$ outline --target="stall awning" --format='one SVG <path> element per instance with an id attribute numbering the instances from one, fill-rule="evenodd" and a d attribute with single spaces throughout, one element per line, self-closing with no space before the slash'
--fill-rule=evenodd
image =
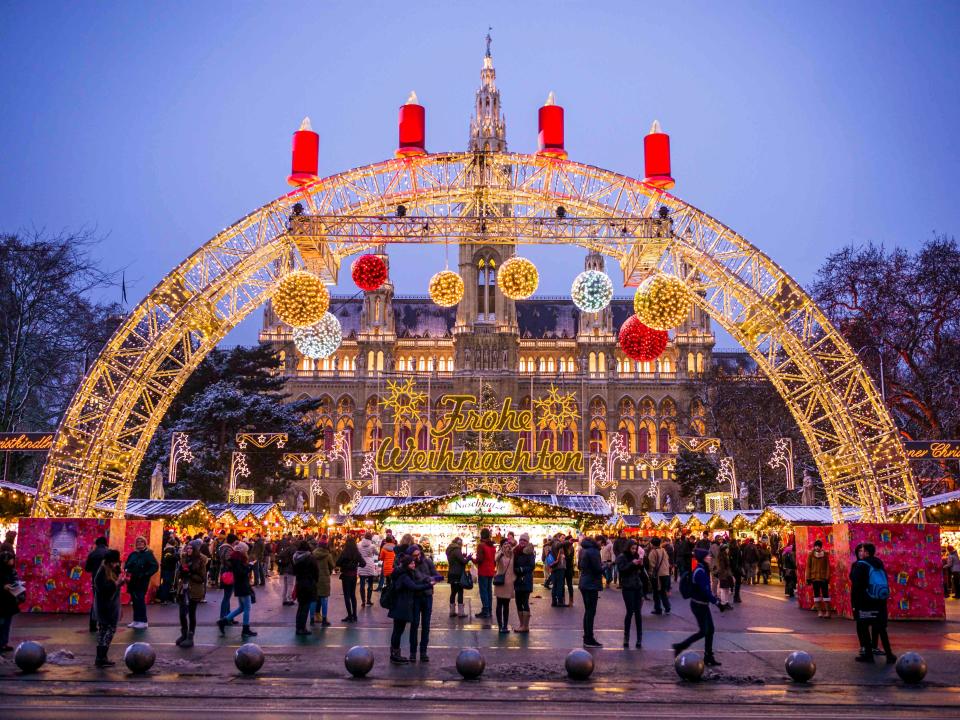
<path id="1" fill-rule="evenodd" d="M 444 516 L 470 518 L 516 516 L 543 517 L 568 517 L 579 520 L 605 522 L 611 515 L 610 507 L 602 496 L 530 494 L 504 494 L 487 491 L 469 491 L 469 492 L 432 497 L 417 497 L 367 496 L 360 499 L 349 514 L 354 518 L 373 519 L 382 519 L 392 516 Z"/>

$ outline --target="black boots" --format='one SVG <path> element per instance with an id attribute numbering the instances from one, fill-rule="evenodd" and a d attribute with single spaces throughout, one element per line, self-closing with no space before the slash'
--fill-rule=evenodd
<path id="1" fill-rule="evenodd" d="M 404 664 L 408 663 L 407 658 L 403 657 L 399 648 L 391 648 L 390 653 L 390 661 L 395 664 Z"/>
<path id="2" fill-rule="evenodd" d="M 720 666 L 721 664 L 712 654 L 704 656 L 704 665 L 712 667 Z"/>
<path id="3" fill-rule="evenodd" d="M 249 625 L 244 625 L 242 629 L 241 638 L 249 637 L 253 637 L 258 635 L 258 633 L 251 629 Z"/>
<path id="4" fill-rule="evenodd" d="M 97 646 L 96 653 L 95 666 L 101 668 L 114 666 L 115 662 L 109 660 L 107 656 L 109 648 L 105 647 Z"/>

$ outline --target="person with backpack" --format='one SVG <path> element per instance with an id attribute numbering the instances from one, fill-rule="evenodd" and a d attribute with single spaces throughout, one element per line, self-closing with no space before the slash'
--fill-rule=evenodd
<path id="1" fill-rule="evenodd" d="M 860 652 L 854 659 L 859 662 L 874 663 L 873 645 L 878 641 L 882 643 L 887 663 L 894 663 L 897 658 L 892 651 L 887 631 L 888 618 L 887 603 L 890 593 L 887 575 L 881 560 L 875 556 L 876 548 L 872 543 L 861 543 L 855 547 L 856 560 L 851 567 L 849 578 L 851 582 L 851 601 L 860 648 Z"/>
<path id="2" fill-rule="evenodd" d="M 662 541 L 659 537 L 653 537 L 650 543 L 652 548 L 647 556 L 647 564 L 649 568 L 654 602 L 654 608 L 652 615 L 670 614 L 671 606 L 669 598 L 670 582 L 670 561 L 666 550 L 660 546 Z"/>
<path id="3" fill-rule="evenodd" d="M 642 619 L 641 615 L 643 600 L 644 553 L 635 539 L 628 539 L 623 552 L 617 556 L 616 562 L 622 595 L 625 607 L 623 648 L 629 648 L 631 622 L 636 622 L 636 647 L 640 649 L 642 642 Z"/>
<path id="4" fill-rule="evenodd" d="M 686 572 L 682 575 L 679 584 L 681 596 L 690 600 L 690 609 L 698 625 L 698 631 L 679 643 L 672 645 L 675 657 L 699 639 L 704 639 L 704 664 L 710 666 L 721 666 L 713 652 L 714 625 L 710 608 L 711 604 L 715 604 L 722 613 L 731 607 L 722 603 L 711 591 L 709 571 L 706 566 L 710 549 L 699 547 L 693 552 L 698 566 L 692 573 Z"/>

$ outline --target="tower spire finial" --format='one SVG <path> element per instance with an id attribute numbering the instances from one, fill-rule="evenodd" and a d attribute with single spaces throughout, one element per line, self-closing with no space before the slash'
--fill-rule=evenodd
<path id="1" fill-rule="evenodd" d="M 485 37 L 486 43 L 486 48 L 485 57 L 491 57 L 491 48 L 492 38 L 490 34 L 492 30 L 492 26 L 488 26 L 488 32 Z"/>

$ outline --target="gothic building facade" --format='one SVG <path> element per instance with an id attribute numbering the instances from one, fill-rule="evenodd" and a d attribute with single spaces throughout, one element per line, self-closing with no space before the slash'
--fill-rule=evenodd
<path id="1" fill-rule="evenodd" d="M 431 447 L 428 425 L 441 415 L 439 400 L 445 394 L 493 395 L 498 403 L 509 396 L 515 407 L 530 407 L 531 399 L 545 396 L 552 385 L 577 397 L 579 419 L 561 427 L 552 426 L 536 429 L 535 447 L 584 452 L 587 468 L 591 457 L 606 453 L 611 435 L 620 434 L 632 459 L 616 463 L 613 477 L 597 490 L 629 512 L 658 505 L 680 510 L 681 497 L 669 470 L 637 466 L 636 459 L 668 453 L 673 436 L 707 433 L 706 399 L 702 377 L 713 361 L 714 337 L 708 317 L 696 308 L 674 333 L 666 350 L 655 362 L 637 363 L 624 356 L 617 346 L 617 331 L 632 313 L 632 299 L 616 299 L 599 314 L 582 313 L 569 298 L 537 297 L 516 303 L 500 293 L 496 281 L 499 268 L 515 252 L 512 245 L 459 244 L 458 266 L 466 287 L 463 300 L 454 308 L 439 308 L 426 297 L 395 296 L 392 281 L 358 299 L 334 298 L 330 304 L 343 325 L 344 342 L 332 358 L 315 361 L 296 352 L 289 329 L 266 306 L 260 340 L 278 348 L 292 397 L 319 397 L 323 402 L 316 421 L 324 428 L 324 448 L 329 451 L 341 431 L 350 448 L 352 484 L 346 482 L 347 464 L 342 459 L 302 467 L 303 480 L 292 493 L 302 492 L 314 508 L 336 511 L 360 493 L 371 494 L 374 488 L 357 489 L 364 460 L 387 435 L 402 445 L 411 437 L 422 450 Z M 380 475 L 375 494 L 437 495 L 485 482 L 526 493 L 585 492 L 589 484 L 586 472 L 564 477 L 545 475 L 484 479 L 459 476 Z M 469 148 L 474 151 L 507 151 L 506 126 L 488 41 L 470 129 Z M 411 378 L 429 398 L 429 413 L 418 421 L 398 420 L 380 406 L 389 382 Z M 604 269 L 604 256 L 590 252 L 584 259 L 584 269 Z M 384 246 L 376 251 L 390 264 Z"/>

